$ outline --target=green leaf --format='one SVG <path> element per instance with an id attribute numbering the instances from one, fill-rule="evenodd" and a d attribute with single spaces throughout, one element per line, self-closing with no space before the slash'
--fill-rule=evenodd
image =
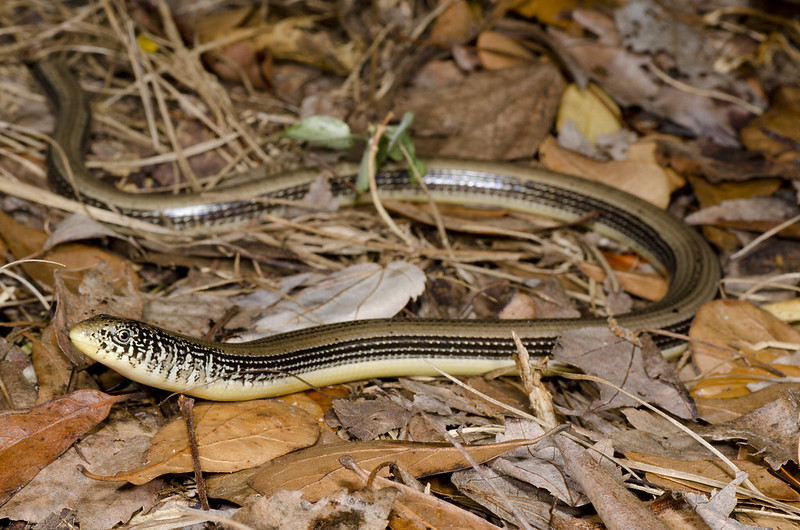
<path id="1" fill-rule="evenodd" d="M 340 150 L 350 148 L 354 143 L 354 138 L 347 123 L 334 117 L 322 115 L 316 115 L 304 119 L 287 130 L 283 133 L 282 137 L 311 143 L 332 149 Z"/>
<path id="2" fill-rule="evenodd" d="M 405 112 L 400 123 L 396 126 L 391 126 L 387 127 L 386 135 L 388 138 L 388 143 L 386 148 L 386 152 L 390 158 L 396 161 L 401 160 L 403 156 L 399 146 L 401 143 L 405 144 L 412 141 L 409 134 L 409 129 L 414 120 L 414 116 L 413 112 Z"/>

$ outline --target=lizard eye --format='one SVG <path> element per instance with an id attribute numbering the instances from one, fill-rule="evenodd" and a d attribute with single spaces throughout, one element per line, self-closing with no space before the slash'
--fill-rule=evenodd
<path id="1" fill-rule="evenodd" d="M 118 342 L 122 344 L 127 344 L 131 338 L 131 334 L 129 330 L 125 329 L 121 329 L 116 332 L 115 337 Z"/>

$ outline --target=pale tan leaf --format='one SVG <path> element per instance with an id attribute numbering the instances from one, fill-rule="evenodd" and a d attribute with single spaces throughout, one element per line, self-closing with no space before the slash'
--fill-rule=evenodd
<path id="1" fill-rule="evenodd" d="M 553 137 L 548 137 L 540 147 L 540 156 L 546 168 L 556 171 L 566 173 L 601 182 L 639 197 L 661 208 L 665 208 L 669 204 L 670 194 L 674 186 L 671 175 L 655 161 L 655 142 L 639 142 L 630 146 L 627 160 L 599 161 L 562 148 Z"/>
<path id="2" fill-rule="evenodd" d="M 254 323 L 252 332 L 238 337 L 241 341 L 250 340 L 272 334 L 328 323 L 362 319 L 391 317 L 398 313 L 408 302 L 421 294 L 425 285 L 425 274 L 419 267 L 405 262 L 394 261 L 384 267 L 374 263 L 366 263 L 352 266 L 331 275 L 326 279 L 289 298 L 284 299 L 270 308 L 268 314 Z"/>
<path id="3" fill-rule="evenodd" d="M 199 403 L 194 410 L 201 469 L 208 472 L 231 472 L 256 466 L 279 456 L 314 443 L 319 435 L 319 428 L 316 418 L 302 410 L 281 401 L 255 400 L 235 403 Z M 143 484 L 162 474 L 187 472 L 193 470 L 186 426 L 183 417 L 178 417 L 163 427 L 153 438 L 148 455 L 148 462 L 144 467 L 110 477 L 92 476 L 101 480 L 126 481 L 136 484 Z"/>

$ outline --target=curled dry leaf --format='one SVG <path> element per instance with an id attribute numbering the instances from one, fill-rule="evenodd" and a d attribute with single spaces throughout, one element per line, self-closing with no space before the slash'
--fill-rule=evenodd
<path id="1" fill-rule="evenodd" d="M 361 486 L 360 481 L 353 473 L 342 466 L 339 460 L 342 456 L 351 455 L 355 462 L 368 473 L 384 462 L 392 462 L 413 476 L 418 477 L 465 468 L 470 465 L 457 449 L 446 443 L 422 443 L 387 441 L 372 441 L 374 442 L 346 443 L 316 446 L 284 456 L 266 464 L 250 479 L 250 485 L 262 495 L 270 496 L 282 489 L 303 491 L 303 497 L 307 500 L 313 502 L 343 487 L 355 489 Z M 475 461 L 481 463 L 515 448 L 530 444 L 530 440 L 515 440 L 496 444 L 465 447 Z"/>
<path id="2" fill-rule="evenodd" d="M 71 446 L 75 441 L 107 416 L 112 405 L 127 398 L 123 397 L 114 397 L 95 390 L 81 390 L 44 403 L 28 410 L 0 413 L 0 506 L 4 503 L 17 491 L 31 480 L 38 472 Z"/>
<path id="3" fill-rule="evenodd" d="M 231 472 L 256 466 L 279 456 L 314 443 L 319 435 L 319 426 L 316 418 L 304 411 L 281 401 L 254 400 L 235 403 L 201 403 L 195 407 L 194 414 L 201 468 L 205 472 Z M 140 468 L 110 476 L 91 476 L 100 480 L 125 481 L 135 484 L 143 484 L 163 474 L 188 472 L 193 470 L 185 422 L 181 416 L 166 425 L 154 436 L 147 455 L 148 463 Z"/>

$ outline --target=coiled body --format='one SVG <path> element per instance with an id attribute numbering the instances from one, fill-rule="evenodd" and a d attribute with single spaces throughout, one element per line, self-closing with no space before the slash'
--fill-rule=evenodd
<path id="1" fill-rule="evenodd" d="M 76 325 L 69 335 L 79 350 L 132 379 L 152 386 L 217 400 L 235 400 L 278 395 L 306 388 L 372 377 L 435 374 L 434 366 L 457 375 L 468 375 L 511 364 L 513 329 L 535 356 L 549 353 L 558 334 L 564 330 L 606 325 L 605 319 L 513 320 L 472 321 L 404 319 L 367 320 L 326 325 L 239 344 L 223 344 L 191 338 L 135 321 L 99 315 Z M 567 222 L 587 218 L 586 226 L 629 245 L 668 276 L 671 282 L 666 296 L 646 309 L 619 317 L 620 325 L 633 329 L 662 328 L 684 332 L 698 307 L 715 296 L 719 272 L 715 255 L 701 237 L 672 216 L 635 197 L 597 183 L 542 170 L 507 164 L 464 161 L 431 160 L 424 179 L 431 196 L 438 202 L 478 205 L 544 214 Z M 86 99 L 66 69 L 55 63 L 42 63 L 34 69 L 56 107 L 57 123 L 53 136 L 67 156 L 51 152 L 48 157 L 50 180 L 58 191 L 98 206 L 111 207 L 132 216 L 177 227 L 240 221 L 266 212 L 279 213 L 281 208 L 268 199 L 302 199 L 319 171 L 301 170 L 227 189 L 224 198 L 192 194 L 175 196 L 127 194 L 95 180 L 83 166 L 83 148 L 90 121 Z M 398 168 L 379 171 L 377 182 L 382 198 L 427 202 L 428 196 Z M 344 206 L 359 200 L 352 190 L 357 167 L 339 164 L 330 180 L 333 193 Z"/>

